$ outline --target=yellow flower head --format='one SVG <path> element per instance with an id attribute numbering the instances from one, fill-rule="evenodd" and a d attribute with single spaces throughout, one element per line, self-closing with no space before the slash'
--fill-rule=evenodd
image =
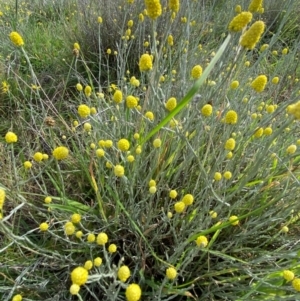
<path id="1" fill-rule="evenodd" d="M 108 237 L 106 233 L 102 232 L 98 234 L 97 239 L 96 241 L 98 245 L 105 245 L 107 243 L 108 239 Z"/>
<path id="2" fill-rule="evenodd" d="M 176 202 L 174 205 L 174 210 L 178 213 L 180 213 L 184 211 L 185 207 L 185 203 L 182 201 L 178 201 L 180 202 Z"/>
<path id="3" fill-rule="evenodd" d="M 173 46 L 174 45 L 173 36 L 171 35 L 169 35 L 167 39 L 168 45 Z"/>
<path id="4" fill-rule="evenodd" d="M 300 120 L 300 101 L 298 101 L 298 102 L 292 105 L 288 106 L 287 110 L 288 114 L 294 115 L 295 119 Z"/>
<path id="5" fill-rule="evenodd" d="M 207 104 L 203 106 L 201 110 L 202 115 L 206 117 L 209 117 L 212 113 L 213 109 L 211 105 L 209 104 Z"/>
<path id="6" fill-rule="evenodd" d="M 161 139 L 157 138 L 153 141 L 153 146 L 156 148 L 160 148 L 162 143 Z"/>
<path id="7" fill-rule="evenodd" d="M 214 177 L 215 181 L 220 181 L 222 178 L 222 174 L 219 172 L 215 172 Z"/>
<path id="8" fill-rule="evenodd" d="M 127 267 L 129 266 L 124 265 L 120 267 L 117 273 L 117 275 L 120 280 L 120 281 L 125 282 L 126 282 L 129 277 L 130 277 L 131 273 L 129 268 Z"/>
<path id="9" fill-rule="evenodd" d="M 75 227 L 73 223 L 71 222 L 66 222 L 64 226 L 65 234 L 68 235 L 73 235 L 75 232 Z"/>
<path id="10" fill-rule="evenodd" d="M 262 34 L 263 34 L 265 27 L 265 23 L 262 21 L 256 21 L 256 22 L 252 24 L 250 28 L 242 35 L 240 42 L 241 46 L 242 46 L 247 49 L 252 50 L 256 45 L 260 39 Z"/>
<path id="11" fill-rule="evenodd" d="M 231 222 L 231 225 L 236 226 L 239 224 L 239 221 L 237 216 L 234 215 L 229 217 L 229 221 Z"/>
<path id="12" fill-rule="evenodd" d="M 294 144 L 293 144 L 289 146 L 288 146 L 286 150 L 287 153 L 290 154 L 294 154 L 296 152 L 297 148 L 298 147 Z"/>
<path id="13" fill-rule="evenodd" d="M 44 232 L 48 230 L 49 226 L 46 222 L 42 222 L 44 223 L 41 223 L 39 227 L 40 231 Z"/>
<path id="14" fill-rule="evenodd" d="M 73 48 L 77 50 L 80 50 L 80 46 L 79 43 L 75 42 L 77 43 L 74 43 Z"/>
<path id="15" fill-rule="evenodd" d="M 187 206 L 191 205 L 193 203 L 194 199 L 193 195 L 189 194 L 185 194 L 187 195 L 184 195 L 181 201 Z"/>
<path id="16" fill-rule="evenodd" d="M 117 144 L 118 149 L 122 151 L 127 151 L 129 149 L 130 145 L 129 141 L 126 139 L 120 139 Z"/>
<path id="17" fill-rule="evenodd" d="M 225 149 L 228 150 L 234 150 L 235 146 L 235 139 L 231 138 L 227 140 L 225 144 Z"/>
<path id="18" fill-rule="evenodd" d="M 71 217 L 71 219 L 72 223 L 76 224 L 80 222 L 81 220 L 81 215 L 77 213 L 74 213 Z"/>
<path id="19" fill-rule="evenodd" d="M 283 273 L 283 278 L 288 281 L 292 281 L 294 278 L 294 273 L 292 271 L 288 270 L 284 270 Z"/>
<path id="20" fill-rule="evenodd" d="M 231 81 L 230 88 L 234 90 L 238 88 L 239 84 L 239 81 L 236 80 L 232 82 Z"/>
<path id="21" fill-rule="evenodd" d="M 204 248 L 208 245 L 208 240 L 205 236 L 201 235 L 196 239 L 196 242 L 197 246 L 201 247 L 205 247 Z"/>
<path id="22" fill-rule="evenodd" d="M 4 204 L 5 198 L 6 195 L 5 190 L 1 189 L 0 190 L 0 211 L 2 209 Z"/>
<path id="23" fill-rule="evenodd" d="M 145 0 L 145 2 L 147 13 L 150 18 L 154 20 L 159 17 L 162 13 L 162 9 L 161 5 L 160 0 Z"/>
<path id="24" fill-rule="evenodd" d="M 71 280 L 73 284 L 76 284 L 80 286 L 86 283 L 88 278 L 88 272 L 85 268 L 81 267 L 76 267 L 71 273 Z"/>
<path id="25" fill-rule="evenodd" d="M 98 257 L 97 256 L 94 260 L 94 266 L 97 267 L 101 266 L 102 262 L 102 258 Z"/>
<path id="26" fill-rule="evenodd" d="M 76 84 L 76 88 L 78 91 L 82 91 L 83 89 L 82 85 L 79 83 Z"/>
<path id="27" fill-rule="evenodd" d="M 14 45 L 19 47 L 24 45 L 24 42 L 22 37 L 19 33 L 15 32 L 11 32 L 9 36 L 10 36 L 10 39 Z"/>
<path id="28" fill-rule="evenodd" d="M 140 286 L 138 284 L 132 283 L 126 288 L 126 292 L 125 293 L 127 301 L 139 301 L 141 297 L 142 292 Z"/>
<path id="29" fill-rule="evenodd" d="M 121 103 L 123 98 L 123 95 L 121 90 L 117 90 L 114 92 L 113 99 L 116 103 Z"/>
<path id="30" fill-rule="evenodd" d="M 93 243 L 94 242 L 96 238 L 94 234 L 93 233 L 89 233 L 87 236 L 87 240 L 89 243 Z"/>
<path id="31" fill-rule="evenodd" d="M 152 59 L 150 55 L 148 54 L 143 54 L 140 59 L 139 64 L 139 68 L 141 72 L 148 71 L 152 69 Z"/>
<path id="32" fill-rule="evenodd" d="M 250 4 L 249 5 L 248 10 L 251 12 L 257 12 L 261 9 L 263 4 L 263 0 L 252 0 Z"/>
<path id="33" fill-rule="evenodd" d="M 179 11 L 180 5 L 179 0 L 169 0 L 169 6 L 170 10 L 176 13 Z"/>
<path id="34" fill-rule="evenodd" d="M 292 284 L 293 288 L 297 291 L 300 291 L 300 279 L 296 278 L 294 278 L 293 282 L 292 280 Z"/>
<path id="35" fill-rule="evenodd" d="M 25 161 L 23 164 L 24 168 L 26 169 L 30 169 L 32 167 L 32 163 L 29 161 Z"/>
<path id="36" fill-rule="evenodd" d="M 126 97 L 126 106 L 131 109 L 135 108 L 136 106 L 137 108 L 138 102 L 137 98 L 131 95 L 130 95 Z"/>
<path id="37" fill-rule="evenodd" d="M 85 118 L 89 116 L 91 112 L 90 108 L 86 105 L 82 104 L 78 106 L 78 113 L 81 118 Z"/>
<path id="38" fill-rule="evenodd" d="M 5 139 L 6 143 L 13 143 L 17 142 L 18 138 L 16 134 L 12 132 L 7 132 L 5 136 Z"/>
<path id="39" fill-rule="evenodd" d="M 71 295 L 78 295 L 78 294 L 80 290 L 80 286 L 77 284 L 73 284 L 71 285 L 69 290 Z"/>
<path id="40" fill-rule="evenodd" d="M 110 244 L 108 248 L 109 253 L 115 253 L 117 250 L 117 246 L 114 244 Z"/>
<path id="41" fill-rule="evenodd" d="M 145 114 L 145 117 L 152 121 L 154 120 L 154 116 L 153 112 L 149 111 L 148 110 Z"/>
<path id="42" fill-rule="evenodd" d="M 177 274 L 177 272 L 175 268 L 171 267 L 169 267 L 166 271 L 166 277 L 171 280 L 174 280 L 176 278 Z"/>
<path id="43" fill-rule="evenodd" d="M 224 171 L 223 177 L 227 180 L 228 180 L 232 177 L 232 173 L 230 171 L 226 171 L 225 173 Z"/>
<path id="44" fill-rule="evenodd" d="M 237 113 L 233 110 L 230 110 L 226 113 L 225 118 L 225 123 L 230 124 L 236 124 L 238 119 L 238 117 Z"/>
<path id="45" fill-rule="evenodd" d="M 87 97 L 90 97 L 91 95 L 92 89 L 89 85 L 85 87 L 84 92 Z"/>
<path id="46" fill-rule="evenodd" d="M 177 102 L 176 98 L 172 97 L 170 98 L 169 98 L 165 105 L 166 109 L 169 111 L 171 111 L 175 109 L 177 105 Z"/>
<path id="47" fill-rule="evenodd" d="M 33 159 L 37 162 L 41 162 L 43 159 L 43 154 L 41 152 L 37 152 L 33 155 Z"/>
<path id="48" fill-rule="evenodd" d="M 116 165 L 114 168 L 114 174 L 118 177 L 123 177 L 124 175 L 124 167 L 120 165 Z"/>
<path id="49" fill-rule="evenodd" d="M 256 92 L 260 92 L 264 91 L 266 85 L 268 80 L 266 76 L 265 75 L 261 75 L 259 76 L 252 81 L 251 86 Z"/>
<path id="50" fill-rule="evenodd" d="M 20 294 L 15 295 L 12 299 L 12 301 L 22 301 L 23 298 L 22 297 Z"/>
<path id="51" fill-rule="evenodd" d="M 202 67 L 200 65 L 196 65 L 192 68 L 191 73 L 191 75 L 193 79 L 197 79 L 200 78 L 201 74 L 202 76 Z"/>
<path id="52" fill-rule="evenodd" d="M 232 31 L 237 32 L 242 30 L 252 19 L 252 13 L 248 12 L 241 12 L 241 13 L 234 17 L 230 23 L 228 27 L 230 31 Z"/>
<path id="53" fill-rule="evenodd" d="M 260 138 L 263 134 L 264 133 L 264 129 L 261 127 L 257 129 L 256 130 L 254 134 L 255 139 L 256 138 Z"/>
<path id="54" fill-rule="evenodd" d="M 176 190 L 172 190 L 169 192 L 169 196 L 171 199 L 175 199 L 177 196 L 177 191 Z"/>
<path id="55" fill-rule="evenodd" d="M 52 153 L 53 157 L 58 160 L 62 160 L 67 158 L 69 154 L 69 152 L 68 148 L 63 146 L 58 146 L 60 147 L 55 148 Z"/>
<path id="56" fill-rule="evenodd" d="M 235 10 L 236 13 L 241 13 L 242 12 L 242 8 L 241 5 L 236 5 Z"/>

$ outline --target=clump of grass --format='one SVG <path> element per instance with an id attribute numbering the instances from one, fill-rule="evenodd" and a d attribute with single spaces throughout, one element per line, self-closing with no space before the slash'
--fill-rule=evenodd
<path id="1" fill-rule="evenodd" d="M 284 37 L 275 31 L 267 46 L 271 25 L 264 25 L 261 7 L 236 33 L 233 25 L 228 33 L 228 25 L 239 10 L 234 1 L 212 3 L 209 20 L 197 14 L 203 7 L 199 1 L 185 2 L 177 12 L 177 1 L 162 1 L 161 16 L 158 1 L 153 12 L 150 5 L 142 22 L 138 20 L 148 2 L 135 0 L 120 4 L 121 8 L 100 2 L 101 13 L 94 13 L 96 8 L 85 6 L 83 13 L 90 16 L 78 31 L 78 18 L 70 19 L 67 32 L 75 34 L 91 28 L 93 42 L 89 45 L 78 38 L 67 48 L 65 43 L 55 45 L 56 53 L 72 53 L 64 62 L 68 69 L 55 96 L 39 76 L 46 62 L 37 63 L 31 51 L 39 49 L 27 45 L 27 37 L 38 35 L 31 23 L 18 22 L 18 30 L 11 28 L 13 35 L 1 37 L 11 49 L 10 59 L 2 61 L 4 68 L 12 72 L 2 74 L 1 111 L 9 111 L 1 128 L 0 228 L 2 235 L 0 254 L 4 269 L 0 290 L 4 300 L 129 300 L 273 300 L 280 296 L 291 300 L 300 290 L 299 249 L 297 245 L 299 224 L 299 144 L 298 130 L 299 108 L 299 71 L 297 53 L 299 38 L 284 48 Z M 65 33 L 63 20 L 73 8 L 62 1 L 60 6 L 45 5 L 40 16 L 48 16 Z M 115 28 L 110 39 L 116 47 L 103 45 L 110 28 Z M 293 0 L 282 4 L 281 10 L 292 8 Z M 22 62 L 20 73 L 15 70 L 15 62 Z M 49 74 L 61 71 L 55 63 Z M 206 36 L 197 38 L 196 28 L 201 30 Z M 214 35 L 222 22 L 222 35 Z M 247 10 L 250 0 L 243 4 L 243 10 Z M 287 19 L 279 19 L 281 29 Z M 161 20 L 168 25 L 160 29 Z M 53 34 L 46 30 L 45 39 Z M 95 59 L 89 60 L 91 50 Z M 46 57 L 51 58 L 51 50 Z"/>

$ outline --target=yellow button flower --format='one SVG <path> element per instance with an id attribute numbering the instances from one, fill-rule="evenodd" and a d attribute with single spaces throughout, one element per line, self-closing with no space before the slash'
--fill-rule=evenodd
<path id="1" fill-rule="evenodd" d="M 150 55 L 148 54 L 143 54 L 140 59 L 139 63 L 139 67 L 141 72 L 148 71 L 152 69 L 152 59 Z"/>
<path id="2" fill-rule="evenodd" d="M 58 146 L 60 147 L 55 148 L 52 153 L 53 157 L 58 160 L 62 160 L 67 158 L 69 154 L 69 152 L 68 148 L 63 146 Z"/>
<path id="3" fill-rule="evenodd" d="M 18 141 L 18 138 L 16 134 L 12 132 L 7 132 L 5 136 L 5 139 L 6 143 L 14 143 Z"/>
<path id="4" fill-rule="evenodd" d="M 139 301 L 141 297 L 142 292 L 140 286 L 138 284 L 132 283 L 126 289 L 125 295 L 127 300 L 128 301 Z"/>
<path id="5" fill-rule="evenodd" d="M 131 273 L 129 268 L 127 267 L 129 266 L 124 265 L 120 267 L 118 271 L 117 275 L 120 280 L 120 281 L 125 282 L 126 282 L 129 277 L 130 277 Z"/>
<path id="6" fill-rule="evenodd" d="M 85 268 L 81 267 L 76 267 L 71 273 L 71 280 L 73 284 L 76 284 L 80 286 L 86 283 L 88 278 L 88 272 Z"/>
<path id="7" fill-rule="evenodd" d="M 9 36 L 10 36 L 10 39 L 14 45 L 19 47 L 24 45 L 24 42 L 22 36 L 17 32 L 11 32 Z"/>

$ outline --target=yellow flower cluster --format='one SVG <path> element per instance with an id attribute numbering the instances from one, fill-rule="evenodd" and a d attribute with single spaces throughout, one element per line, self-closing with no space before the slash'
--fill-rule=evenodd
<path id="1" fill-rule="evenodd" d="M 129 149 L 130 145 L 129 141 L 126 139 L 120 139 L 117 144 L 119 150 L 123 151 L 127 151 Z"/>
<path id="2" fill-rule="evenodd" d="M 236 124 L 238 119 L 238 117 L 237 113 L 233 110 L 230 110 L 226 113 L 225 118 L 225 123 L 230 124 Z"/>
<path id="3" fill-rule="evenodd" d="M 201 110 L 202 115 L 206 117 L 208 117 L 212 114 L 212 110 L 213 110 L 211 105 L 209 104 L 207 104 L 203 106 Z"/>
<path id="4" fill-rule="evenodd" d="M 265 23 L 262 21 L 256 21 L 256 22 L 252 24 L 250 28 L 243 34 L 241 38 L 240 43 L 244 48 L 251 50 L 254 48 L 260 39 L 262 34 L 264 31 L 265 27 Z"/>
<path id="5" fill-rule="evenodd" d="M 166 271 L 166 277 L 171 280 L 174 280 L 176 278 L 177 274 L 177 272 L 175 268 L 171 267 L 169 267 Z"/>
<path id="6" fill-rule="evenodd" d="M 197 79 L 200 78 L 201 74 L 202 76 L 202 67 L 199 65 L 197 65 L 193 67 L 191 71 L 191 75 L 193 79 Z"/>
<path id="7" fill-rule="evenodd" d="M 136 301 L 140 300 L 142 292 L 140 286 L 138 284 L 132 283 L 126 289 L 125 295 L 128 301 Z"/>
<path id="8" fill-rule="evenodd" d="M 208 244 L 208 240 L 205 236 L 201 235 L 197 237 L 196 242 L 197 246 L 202 247 L 206 247 Z"/>
<path id="9" fill-rule="evenodd" d="M 136 106 L 137 108 L 138 102 L 137 98 L 131 95 L 130 95 L 126 97 L 126 106 L 131 109 L 135 108 Z"/>
<path id="10" fill-rule="evenodd" d="M 102 232 L 97 235 L 97 239 L 96 241 L 98 245 L 105 245 L 107 243 L 108 239 L 108 237 L 106 233 Z"/>
<path id="11" fill-rule="evenodd" d="M 288 110 L 287 108 L 288 113 L 294 116 L 296 118 L 294 119 L 300 120 L 300 101 L 298 101 L 298 102 L 292 105 L 288 106 Z"/>
<path id="12" fill-rule="evenodd" d="M 149 17 L 154 20 L 158 18 L 162 13 L 162 9 L 161 4 L 159 0 L 145 0 L 145 3 L 147 11 Z"/>
<path id="13" fill-rule="evenodd" d="M 242 30 L 252 19 L 252 13 L 248 12 L 241 12 L 241 13 L 234 17 L 230 23 L 228 27 L 230 31 L 232 31 L 237 32 Z"/>
<path id="14" fill-rule="evenodd" d="M 86 105 L 82 104 L 78 106 L 78 113 L 81 118 L 85 118 L 89 116 L 91 112 L 90 108 Z"/>
<path id="15" fill-rule="evenodd" d="M 169 35 L 167 39 L 168 45 L 173 46 L 174 45 L 173 36 L 171 35 Z"/>
<path id="16" fill-rule="evenodd" d="M 85 268 L 81 267 L 76 267 L 71 273 L 71 279 L 73 284 L 76 284 L 80 286 L 85 284 L 87 282 L 88 276 L 88 272 Z"/>
<path id="17" fill-rule="evenodd" d="M 123 177 L 125 172 L 124 169 L 124 167 L 120 165 L 116 165 L 114 168 L 114 170 L 115 176 L 119 177 Z"/>
<path id="18" fill-rule="evenodd" d="M 118 104 L 122 102 L 123 96 L 123 95 L 121 90 L 117 90 L 114 92 L 113 99 L 117 104 Z"/>
<path id="19" fill-rule="evenodd" d="M 172 97 L 170 98 L 169 98 L 165 105 L 166 109 L 169 111 L 171 111 L 175 109 L 177 105 L 177 102 L 176 98 Z"/>
<path id="20" fill-rule="evenodd" d="M 169 9 L 174 12 L 177 13 L 179 11 L 180 5 L 179 0 L 169 0 Z"/>
<path id="21" fill-rule="evenodd" d="M 152 59 L 150 55 L 148 54 L 143 54 L 140 59 L 139 64 L 139 68 L 141 72 L 143 72 L 148 71 L 152 69 Z"/>
<path id="22" fill-rule="evenodd" d="M 257 12 L 261 9 L 263 4 L 263 0 L 252 0 L 250 4 L 249 5 L 248 10 L 251 12 Z"/>
<path id="23" fill-rule="evenodd" d="M 68 148 L 63 146 L 58 146 L 60 147 L 55 148 L 52 153 L 53 157 L 58 160 L 62 160 L 67 158 L 69 154 L 69 152 Z"/>
<path id="24" fill-rule="evenodd" d="M 300 279 L 299 278 L 295 278 L 292 282 L 292 284 L 293 288 L 297 291 L 300 291 Z"/>
<path id="25" fill-rule="evenodd" d="M 6 194 L 4 190 L 2 189 L 0 189 L 0 219 L 2 219 L 3 215 L 3 213 L 2 212 L 5 199 Z"/>
<path id="26" fill-rule="evenodd" d="M 235 140 L 232 138 L 231 138 L 227 140 L 225 144 L 225 149 L 228 150 L 234 150 L 235 146 Z"/>
<path id="27" fill-rule="evenodd" d="M 125 282 L 126 282 L 129 277 L 130 277 L 131 273 L 129 268 L 127 267 L 129 266 L 123 265 L 125 266 L 121 266 L 118 271 L 117 275 L 120 280 L 120 281 Z"/>
<path id="28" fill-rule="evenodd" d="M 289 270 L 284 270 L 283 273 L 283 278 L 288 281 L 292 281 L 293 280 L 295 276 L 293 272 Z"/>
<path id="29" fill-rule="evenodd" d="M 231 222 L 231 225 L 236 226 L 239 224 L 239 220 L 237 216 L 234 215 L 229 217 L 229 221 Z"/>
<path id="30" fill-rule="evenodd" d="M 10 36 L 10 39 L 14 45 L 19 47 L 24 45 L 24 42 L 22 37 L 19 33 L 15 32 L 11 32 L 9 36 Z"/>
<path id="31" fill-rule="evenodd" d="M 7 132 L 5 136 L 5 139 L 6 143 L 13 143 L 17 142 L 18 138 L 16 134 L 12 132 Z"/>
<path id="32" fill-rule="evenodd" d="M 230 85 L 230 88 L 234 90 L 238 88 L 239 84 L 239 81 L 235 80 L 236 81 L 232 81 Z"/>
<path id="33" fill-rule="evenodd" d="M 20 294 L 15 295 L 12 299 L 12 301 L 22 301 L 23 298 L 22 297 Z"/>
<path id="34" fill-rule="evenodd" d="M 259 76 L 252 81 L 251 86 L 256 92 L 262 92 L 264 90 L 267 83 L 267 79 L 268 80 L 266 76 L 265 75 L 261 75 Z"/>

